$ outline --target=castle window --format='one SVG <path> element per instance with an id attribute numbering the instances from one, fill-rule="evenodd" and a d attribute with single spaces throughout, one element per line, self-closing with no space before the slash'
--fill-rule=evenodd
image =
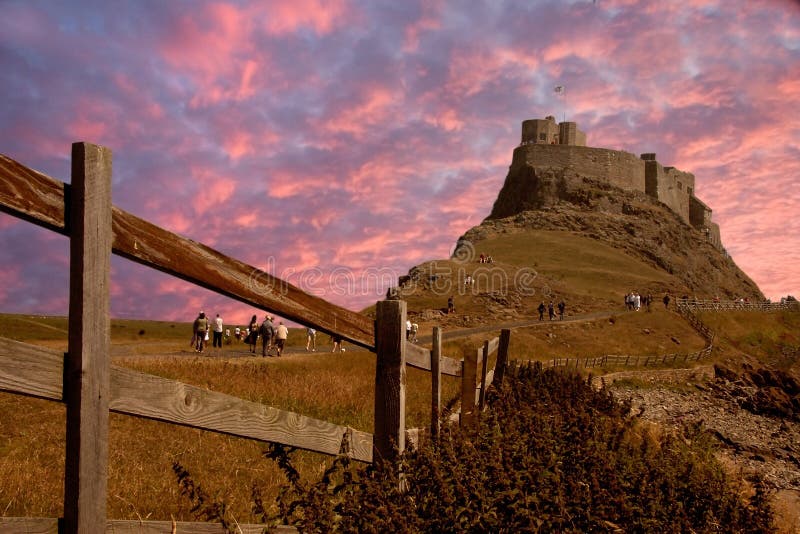
<path id="1" fill-rule="evenodd" d="M 683 190 L 683 186 L 682 182 L 678 181 L 677 184 L 678 189 L 682 191 Z"/>
<path id="2" fill-rule="evenodd" d="M 691 187 L 687 187 L 687 191 L 690 196 L 694 195 L 693 194 L 693 189 Z"/>
<path id="3" fill-rule="evenodd" d="M 547 134 L 545 133 L 540 133 L 539 138 L 539 140 L 544 141 L 548 140 L 547 139 Z"/>

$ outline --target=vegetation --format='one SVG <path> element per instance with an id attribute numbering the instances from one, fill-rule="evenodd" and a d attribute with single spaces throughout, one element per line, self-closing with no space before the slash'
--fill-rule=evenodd
<path id="1" fill-rule="evenodd" d="M 797 365 L 800 360 L 800 315 L 795 311 L 778 311 L 770 313 L 761 313 L 749 311 L 735 311 L 723 313 L 706 312 L 701 315 L 702 321 L 718 334 L 717 343 L 722 354 L 729 358 L 740 358 L 745 355 L 756 358 L 769 365 L 785 370 Z"/>
<path id="2" fill-rule="evenodd" d="M 689 426 L 676 433 L 660 434 L 627 416 L 629 406 L 616 403 L 608 393 L 592 389 L 579 375 L 548 370 L 536 365 L 513 369 L 503 387 L 490 397 L 490 409 L 482 415 L 477 432 L 466 433 L 457 427 L 447 427 L 439 442 L 403 453 L 399 463 L 357 467 L 341 456 L 316 482 L 305 482 L 282 447 L 273 446 L 267 456 L 279 462 L 289 482 L 279 494 L 279 513 L 272 516 L 264 509 L 261 488 L 254 486 L 255 509 L 267 522 L 292 524 L 304 532 L 773 532 L 773 514 L 760 483 L 745 497 L 746 489 L 726 472 L 715 459 L 711 437 L 698 426 Z M 198 490 L 187 471 L 178 464 L 174 469 L 199 515 L 232 524 L 224 505 Z"/>

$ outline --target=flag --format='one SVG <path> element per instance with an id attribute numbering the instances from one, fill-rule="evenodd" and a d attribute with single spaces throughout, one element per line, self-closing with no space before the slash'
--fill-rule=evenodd
<path id="1" fill-rule="evenodd" d="M 556 93 L 560 93 L 564 92 L 565 88 L 564 86 L 560 85 L 554 87 L 554 92 Z"/>

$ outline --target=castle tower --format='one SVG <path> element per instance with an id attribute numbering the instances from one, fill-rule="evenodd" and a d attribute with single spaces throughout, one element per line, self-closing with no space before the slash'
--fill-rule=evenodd
<path id="1" fill-rule="evenodd" d="M 559 136 L 560 144 L 575 146 L 586 146 L 586 137 L 584 132 L 580 131 L 577 127 L 577 123 L 573 122 L 563 122 L 559 124 Z"/>
<path id="2" fill-rule="evenodd" d="M 544 119 L 533 119 L 522 121 L 522 129 L 521 144 L 559 144 L 559 128 L 553 116 L 549 116 Z"/>

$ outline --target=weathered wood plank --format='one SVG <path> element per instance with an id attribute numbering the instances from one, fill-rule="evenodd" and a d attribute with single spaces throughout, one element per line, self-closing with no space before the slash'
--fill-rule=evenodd
<path id="1" fill-rule="evenodd" d="M 487 386 L 486 381 L 487 370 L 490 351 L 490 342 L 485 340 L 483 347 L 480 380 L 480 390 L 478 402 L 479 410 L 483 411 L 485 404 L 485 399 Z"/>
<path id="2" fill-rule="evenodd" d="M 462 369 L 461 406 L 461 426 L 464 428 L 471 428 L 474 426 L 475 416 L 478 355 L 481 351 L 473 348 L 465 348 L 463 353 L 464 357 Z"/>
<path id="3" fill-rule="evenodd" d="M 375 347 L 373 323 L 370 318 L 306 293 L 294 286 L 264 271 L 227 256 L 202 244 L 168 231 L 115 207 L 112 209 L 113 253 L 198 285 L 252 306 L 266 310 L 329 334 L 338 334 L 351 342 L 371 350 Z M 64 199 L 70 186 L 24 166 L 8 157 L 0 155 L 0 210 L 67 236 L 64 219 Z"/>
<path id="4" fill-rule="evenodd" d="M 495 367 L 497 380 L 497 387 L 501 387 L 508 362 L 508 353 L 510 342 L 510 329 L 503 329 L 499 338 L 498 353 Z"/>
<path id="5" fill-rule="evenodd" d="M 405 408 L 406 386 L 406 351 L 408 344 L 405 339 L 406 311 L 406 302 L 399 300 L 386 300 L 377 302 L 376 309 L 375 338 L 377 356 L 375 386 L 373 456 L 375 460 L 392 460 L 398 452 L 402 452 L 405 447 Z"/>
<path id="6" fill-rule="evenodd" d="M 63 401 L 63 377 L 64 353 L 50 349 L 19 342 L 6 338 L 0 338 L 0 390 L 32 396 L 50 400 Z"/>
<path id="7" fill-rule="evenodd" d="M 488 354 L 493 354 L 497 349 L 498 351 L 499 343 L 499 337 L 495 337 L 487 342 L 488 344 Z"/>
<path id="8" fill-rule="evenodd" d="M 109 149 L 87 143 L 73 143 L 72 148 L 72 177 L 68 225 L 70 240 L 70 272 L 68 350 L 64 364 L 64 401 L 66 405 L 66 444 L 64 482 L 64 529 L 66 533 L 95 532 L 106 527 L 110 362 L 110 316 L 111 202 L 111 181 L 112 155 Z"/>
<path id="9" fill-rule="evenodd" d="M 146 534 L 222 534 L 226 532 L 220 524 L 212 523 L 190 522 L 153 521 L 117 520 L 108 520 L 105 529 L 106 534 L 121 534 L 125 533 Z M 34 534 L 59 534 L 58 518 L 14 517 L 0 517 L 0 532 Z M 261 534 L 264 530 L 264 525 L 248 524 L 237 524 L 236 529 L 242 534 Z M 296 528 L 284 525 L 269 530 L 266 532 L 277 534 L 297 533 Z"/>
<path id="10" fill-rule="evenodd" d="M 424 347 L 407 341 L 406 344 L 406 364 L 419 369 L 427 370 L 431 370 L 431 350 Z M 440 372 L 445 375 L 452 376 L 460 376 L 460 370 L 461 368 L 460 361 L 446 356 L 442 356 L 440 362 Z"/>
<path id="11" fill-rule="evenodd" d="M 440 362 L 440 366 L 441 374 L 449 376 L 453 376 L 457 377 L 461 376 L 462 368 L 461 361 L 450 357 L 442 356 Z"/>
<path id="12" fill-rule="evenodd" d="M 405 341 L 406 359 L 406 364 L 424 370 L 431 370 L 431 350 L 419 345 L 414 344 L 409 341 Z"/>
<path id="13" fill-rule="evenodd" d="M 112 411 L 263 441 L 280 443 L 299 448 L 332 455 L 338 454 L 344 438 L 347 434 L 350 457 L 360 461 L 370 462 L 372 458 L 372 439 L 369 434 L 346 427 L 204 389 L 179 382 L 115 366 L 112 375 L 112 400 L 110 406 Z"/>
<path id="14" fill-rule="evenodd" d="M 274 442 L 331 455 L 338 454 L 343 437 L 348 436 L 350 456 L 357 461 L 372 462 L 372 436 L 364 432 L 256 403 L 171 380 L 112 365 L 109 409 L 113 412 L 147 418 L 261 441 Z M 49 349 L 0 338 L 0 387 L 6 391 L 26 394 L 57 401 L 62 401 L 63 355 Z"/>
<path id="15" fill-rule="evenodd" d="M 432 440 L 436 441 L 440 433 L 441 399 L 441 372 L 440 368 L 442 345 L 442 332 L 440 326 L 434 326 L 432 336 L 431 365 L 431 425 L 430 430 Z"/>

